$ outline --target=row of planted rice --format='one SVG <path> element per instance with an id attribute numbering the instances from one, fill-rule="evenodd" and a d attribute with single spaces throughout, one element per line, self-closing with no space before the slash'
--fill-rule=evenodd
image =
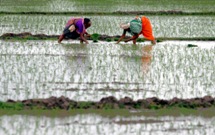
<path id="1" fill-rule="evenodd" d="M 215 37 L 215 16 L 146 16 L 151 20 L 155 37 L 160 37 L 171 38 L 177 37 L 188 38 L 192 38 L 207 37 L 211 38 Z M 1 20 L 0 29 L 1 27 L 0 35 L 10 32 L 11 33 L 29 32 L 33 34 L 40 34 L 57 35 L 61 34 L 65 25 L 67 21 L 71 16 L 59 15 L 2 15 Z M 133 16 L 113 16 L 109 15 L 105 16 L 95 15 L 83 16 L 85 17 L 91 18 L 92 22 L 92 27 L 89 28 L 88 32 L 92 34 L 93 33 L 105 34 L 110 36 L 115 35 L 119 35 L 123 33 L 119 27 L 120 23 L 126 22 L 135 17 Z"/>
<path id="2" fill-rule="evenodd" d="M 0 7 L 0 11 L 7 12 L 105 12 L 126 11 L 164 11 L 171 10 L 187 12 L 213 12 L 215 11 L 214 7 L 215 3 L 214 0 L 206 0 L 202 1 L 190 0 L 189 1 L 185 0 L 178 1 L 174 0 L 170 1 L 164 0 L 149 0 L 151 1 L 145 0 L 131 0 L 133 1 L 127 0 L 103 0 L 105 1 L 97 0 L 50 0 L 30 0 L 32 1 L 26 0 L 16 0 L 16 2 L 13 1 L 15 0 L 1 0 Z"/>

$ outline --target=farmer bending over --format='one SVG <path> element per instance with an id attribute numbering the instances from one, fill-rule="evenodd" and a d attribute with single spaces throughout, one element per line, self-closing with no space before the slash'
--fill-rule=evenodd
<path id="1" fill-rule="evenodd" d="M 151 24 L 148 18 L 144 16 L 142 17 L 137 17 L 129 22 L 128 23 L 124 23 L 119 26 L 123 29 L 124 29 L 123 33 L 119 40 L 116 42 L 119 43 L 124 37 L 125 39 L 126 32 L 129 32 L 132 36 L 132 37 L 124 41 L 127 42 L 132 40 L 134 45 L 135 43 L 136 45 L 136 40 L 139 36 L 140 35 L 142 34 L 144 37 L 152 42 L 152 44 L 156 44 L 156 43 L 155 39 L 153 35 L 152 28 Z"/>
<path id="2" fill-rule="evenodd" d="M 59 37 L 58 42 L 59 43 L 61 43 L 62 40 L 66 38 L 72 39 L 76 39 L 80 37 L 80 41 L 81 43 L 86 42 L 87 45 L 88 43 L 88 42 L 85 38 L 84 36 L 87 35 L 85 36 L 90 36 L 86 31 L 86 29 L 90 27 L 91 26 L 91 22 L 90 19 L 86 18 L 71 18 L 67 23 L 64 29 L 63 34 Z"/>

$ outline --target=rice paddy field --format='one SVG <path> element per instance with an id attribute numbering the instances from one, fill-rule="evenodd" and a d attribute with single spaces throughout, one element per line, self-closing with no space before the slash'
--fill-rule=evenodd
<path id="1" fill-rule="evenodd" d="M 16 2 L 13 1 L 15 0 L 1 0 L 0 3 L 1 8 L 0 11 L 5 12 L 29 12 L 33 11 L 38 12 L 72 12 L 76 11 L 85 12 L 104 12 L 125 11 L 158 11 L 173 10 L 191 12 L 214 12 L 215 10 L 214 8 L 215 2 L 214 0 L 188 0 L 190 1 L 184 0 L 179 0 L 181 1 L 174 0 L 168 1 L 170 0 L 158 0 L 160 1 L 154 0 L 131 0 L 133 1 L 127 0 L 103 0 L 105 1 L 97 0 L 31 0 L 29 3 L 29 0 L 16 0 Z"/>
<path id="2" fill-rule="evenodd" d="M 31 41 L 21 42 L 1 41 L 0 57 L 1 61 L 1 67 L 0 71 L 2 78 L 0 79 L 1 85 L 2 100 L 6 100 L 9 98 L 17 99 L 40 98 L 63 95 L 76 100 L 92 100 L 97 101 L 103 97 L 114 95 L 118 98 L 128 96 L 134 99 L 150 97 L 156 97 L 169 99 L 175 97 L 183 98 L 200 97 L 207 95 L 214 95 L 215 67 L 214 68 L 215 46 L 214 42 L 202 41 L 168 41 L 159 43 L 153 47 L 149 41 L 135 46 L 122 44 L 117 46 L 114 42 L 103 42 L 95 43 L 91 42 L 90 45 L 71 44 L 67 41 L 63 45 L 59 45 L 56 41 Z M 196 48 L 188 48 L 187 45 L 193 43 L 200 46 Z"/>
<path id="3" fill-rule="evenodd" d="M 155 37 L 167 37 L 187 38 L 210 37 L 215 37 L 215 16 L 170 16 L 166 15 L 164 16 L 147 16 L 150 20 L 152 24 L 153 28 Z M 64 27 L 67 20 L 71 18 L 71 16 L 66 15 L 8 15 L 2 15 L 1 20 L 0 29 L 1 27 L 0 35 L 8 32 L 12 33 L 29 32 L 33 34 L 42 34 L 40 33 L 51 35 L 58 35 L 62 33 Z M 103 16 L 97 15 L 82 16 L 91 18 L 92 22 L 93 27 L 89 28 L 88 33 L 96 33 L 109 35 L 113 36 L 114 35 L 121 35 L 123 31 L 119 28 L 120 23 L 130 21 L 134 16 L 125 16 L 121 15 L 122 16 L 105 15 Z"/>
<path id="4" fill-rule="evenodd" d="M 215 97 L 215 13 L 215 0 L 183 0 L 179 1 L 175 0 L 162 0 L 158 1 L 154 0 L 119 0 L 115 1 L 111 0 L 21 0 L 0 0 L 0 36 L 6 33 L 19 33 L 28 32 L 34 34 L 59 35 L 61 34 L 68 19 L 72 17 L 89 17 L 92 21 L 92 26 L 87 30 L 91 34 L 96 33 L 111 36 L 121 35 L 123 31 L 120 29 L 119 24 L 130 20 L 136 16 L 125 12 L 142 11 L 152 12 L 150 15 L 146 15 L 152 23 L 154 36 L 157 38 L 162 38 L 167 39 L 152 46 L 150 41 L 138 42 L 136 46 L 131 43 L 124 43 L 116 44 L 116 41 L 102 41 L 94 42 L 90 39 L 88 45 L 80 44 L 78 40 L 65 40 L 60 44 L 55 40 L 27 40 L 23 39 L 6 40 L 0 39 L 0 101 L 5 103 L 8 99 L 19 100 L 32 99 L 64 96 L 77 101 L 98 101 L 102 98 L 110 96 L 114 96 L 118 99 L 125 97 L 129 97 L 135 100 L 153 97 L 169 100 L 175 97 L 184 99 L 208 96 Z M 215 130 L 214 112 L 210 117 L 206 115 L 197 115 L 190 114 L 184 115 L 166 115 L 162 116 L 152 115 L 149 116 L 144 113 L 130 113 L 127 117 L 120 113 L 111 118 L 108 114 L 101 115 L 93 112 L 82 114 L 77 113 L 72 115 L 50 117 L 45 115 L 40 116 L 15 113 L 12 115 L 2 114 L 0 109 L 0 131 L 1 135 L 20 134 L 20 135 L 31 134 L 75 134 L 79 135 L 86 134 L 92 135 L 101 134 L 113 135 L 124 134 L 128 135 L 157 134 L 165 135 L 170 134 L 201 135 L 213 134 Z M 153 14 L 161 11 L 177 11 L 194 14 L 196 15 L 164 14 Z M 168 38 L 176 38 L 181 40 L 167 40 Z M 190 38 L 195 40 L 182 40 Z M 116 12 L 124 12 L 120 15 Z"/>

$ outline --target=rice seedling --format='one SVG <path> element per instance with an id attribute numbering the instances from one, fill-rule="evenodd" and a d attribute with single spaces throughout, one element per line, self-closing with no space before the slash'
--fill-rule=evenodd
<path id="1" fill-rule="evenodd" d="M 204 38 L 212 38 L 215 36 L 215 32 L 213 31 L 214 27 L 214 23 L 210 23 L 215 22 L 215 18 L 212 16 L 161 16 L 163 17 L 157 16 L 148 16 L 151 21 L 153 26 L 153 30 L 155 37 L 172 38 Z M 32 16 L 24 15 L 3 15 L 1 17 L 2 21 L 0 26 L 1 30 L 0 35 L 7 33 L 12 33 L 29 32 L 33 34 L 41 34 L 56 35 L 60 35 L 62 32 L 66 22 L 70 17 L 65 15 L 66 16 L 60 16 L 46 15 L 48 16 L 40 15 L 30 15 Z M 89 28 L 88 32 L 92 34 L 93 33 L 103 34 L 112 36 L 115 35 L 121 35 L 123 31 L 122 31 L 118 25 L 121 23 L 132 19 L 135 16 L 107 16 L 87 15 L 89 16 L 82 16 L 91 18 L 93 25 Z M 50 20 L 52 20 L 52 24 L 50 24 Z M 32 26 L 31 24 L 38 24 Z"/>

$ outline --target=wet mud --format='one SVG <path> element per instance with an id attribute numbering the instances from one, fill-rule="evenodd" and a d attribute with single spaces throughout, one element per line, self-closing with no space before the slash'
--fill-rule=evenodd
<path id="1" fill-rule="evenodd" d="M 142 14 L 147 15 L 214 15 L 215 13 L 215 12 L 186 12 L 179 10 L 163 10 L 159 11 L 123 11 L 107 12 L 40 12 L 36 11 L 32 12 L 6 12 L 4 11 L 0 12 L 0 14 L 17 14 L 24 15 L 22 14 L 37 15 L 144 15 Z"/>
<path id="2" fill-rule="evenodd" d="M 118 100 L 113 96 L 103 98 L 99 101 L 97 102 L 85 101 L 75 101 L 66 97 L 62 96 L 60 97 L 52 97 L 44 99 L 30 99 L 19 101 L 15 101 L 11 99 L 10 99 L 6 102 L 0 102 L 0 109 L 17 109 L 15 108 L 24 109 L 62 109 L 66 110 L 75 109 L 127 109 L 131 110 L 136 109 L 158 109 L 175 107 L 193 109 L 214 107 L 215 105 L 215 98 L 211 97 L 212 96 L 207 96 L 200 98 L 195 98 L 185 99 L 175 98 L 168 100 L 160 99 L 156 97 L 141 99 L 135 101 L 129 97 L 125 97 Z"/>
<path id="3" fill-rule="evenodd" d="M 55 35 L 37 34 L 33 34 L 28 32 L 25 32 L 21 33 L 6 33 L 1 35 L 0 38 L 2 40 L 56 40 L 58 39 L 60 35 Z M 90 37 L 86 37 L 86 39 L 91 40 L 93 40 L 93 42 L 104 41 L 110 42 L 113 41 L 118 41 L 118 40 L 120 37 L 120 35 L 108 36 L 110 35 L 103 35 L 95 33 Z M 183 40 L 190 41 L 194 40 L 199 41 L 215 41 L 215 37 L 207 37 L 189 38 L 174 38 L 162 37 L 158 37 L 156 38 L 157 42 L 161 42 L 167 40 Z M 143 42 L 147 39 L 139 38 L 138 37 L 137 42 Z M 99 36 L 95 39 L 94 40 L 94 35 L 95 35 Z M 124 37 L 127 38 L 129 38 L 129 36 Z M 80 38 L 76 39 L 79 40 L 79 39 Z M 69 39 L 64 39 L 67 40 Z"/>

